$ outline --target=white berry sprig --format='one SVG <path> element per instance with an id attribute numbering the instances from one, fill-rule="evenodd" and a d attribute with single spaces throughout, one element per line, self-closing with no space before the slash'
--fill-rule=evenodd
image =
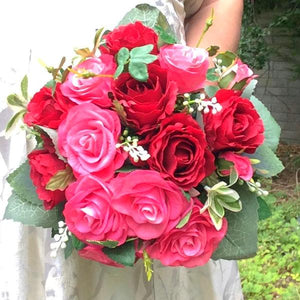
<path id="1" fill-rule="evenodd" d="M 68 229 L 65 222 L 61 221 L 59 221 L 58 224 L 59 229 L 58 230 L 58 234 L 55 234 L 54 237 L 55 242 L 52 242 L 50 245 L 51 253 L 50 251 L 50 256 L 52 257 L 56 257 L 57 255 L 57 253 L 60 248 L 65 249 L 67 245 L 66 246 L 66 242 L 69 240 L 69 236 L 71 236 L 71 232 Z"/>

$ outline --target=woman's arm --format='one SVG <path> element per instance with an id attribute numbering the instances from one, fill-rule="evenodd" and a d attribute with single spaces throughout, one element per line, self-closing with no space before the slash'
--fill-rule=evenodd
<path id="1" fill-rule="evenodd" d="M 219 46 L 221 50 L 229 50 L 235 52 L 237 49 L 240 37 L 240 32 L 243 9 L 243 0 L 204 0 L 199 10 L 195 14 L 185 21 L 186 39 L 188 46 L 196 46 L 197 43 L 205 26 L 206 19 L 211 15 L 212 8 L 214 8 L 214 20 L 213 24 L 205 35 L 200 45 L 201 48 L 207 48 L 213 44 Z"/>

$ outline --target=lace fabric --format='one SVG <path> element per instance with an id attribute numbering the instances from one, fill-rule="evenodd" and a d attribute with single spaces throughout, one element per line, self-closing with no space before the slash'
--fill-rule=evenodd
<path id="1" fill-rule="evenodd" d="M 66 261 L 61 251 L 56 259 L 50 258 L 50 230 L 30 227 L 4 219 L 0 224 L 0 300 L 92 300 L 101 299 L 112 300 L 182 300 L 222 300 L 243 300 L 236 261 L 211 261 L 205 266 L 193 269 L 164 267 L 155 261 L 153 281 L 147 282 L 144 272 L 142 260 L 133 268 L 118 269 L 102 265 L 96 262 L 82 259 L 75 252 Z M 1 99 L 0 106 L 0 218 L 2 217 L 11 190 L 5 179 L 8 173 L 18 167 L 21 162 L 25 160 L 28 149 L 23 131 L 7 140 L 3 134 L 5 125 L 13 113 L 5 107 L 4 100 L 9 93 L 18 91 L 20 82 L 24 74 L 29 73 L 30 95 L 38 90 L 49 78 L 37 63 L 38 58 L 43 58 L 47 64 L 57 65 L 62 54 L 72 57 L 73 46 L 77 46 L 76 41 L 88 44 L 92 39 L 94 30 L 103 24 L 112 29 L 126 12 L 140 2 L 156 5 L 166 16 L 181 42 L 184 43 L 184 34 L 183 21 L 189 0 L 168 0 L 138 1 L 134 0 L 122 1 L 118 0 L 86 2 L 83 10 L 83 3 L 77 0 L 67 1 L 52 0 L 45 9 L 45 4 L 35 0 L 22 1 L 12 0 L 7 3 L 5 15 L 15 15 L 18 6 L 17 16 L 23 32 L 32 33 L 21 37 L 21 46 L 17 38 L 20 28 L 10 27 L 3 39 L 3 45 L 9 45 L 8 49 L 1 50 L 6 52 L 1 55 L 0 94 Z M 9 21 L 5 17 L 0 20 L 0 28 L 6 28 Z M 65 18 L 66 12 L 68 17 L 63 21 L 58 21 Z M 10 41 L 14 35 L 17 40 Z M 196 1 L 200 7 L 202 1 Z M 16 50 L 17 55 L 11 52 Z"/>

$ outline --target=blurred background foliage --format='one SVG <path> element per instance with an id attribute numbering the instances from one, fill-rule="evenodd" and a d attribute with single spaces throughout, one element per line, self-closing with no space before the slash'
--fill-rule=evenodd
<path id="1" fill-rule="evenodd" d="M 278 0 L 244 0 L 244 9 L 243 22 L 239 52 L 241 58 L 254 69 L 259 70 L 265 67 L 270 60 L 271 55 L 275 53 L 280 55 L 280 49 L 272 47 L 272 43 L 268 43 L 267 39 L 273 35 L 283 35 L 289 37 L 290 41 L 289 45 L 293 48 L 295 38 L 300 37 L 300 0 L 290 0 L 286 1 Z M 300 74 L 300 66 L 295 66 L 296 77 Z M 264 18 L 267 14 L 268 18 Z M 286 58 L 289 60 L 290 56 Z M 296 46 L 295 51 L 297 52 Z"/>

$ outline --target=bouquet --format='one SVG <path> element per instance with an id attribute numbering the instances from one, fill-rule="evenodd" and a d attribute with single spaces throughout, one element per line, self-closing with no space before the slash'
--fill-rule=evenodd
<path id="1" fill-rule="evenodd" d="M 143 3 L 129 12 L 113 31 L 97 30 L 93 48 L 76 49 L 72 65 L 65 67 L 64 57 L 57 68 L 45 66 L 53 78 L 29 99 L 27 89 L 27 76 L 21 82 L 22 95 L 8 95 L 8 104 L 19 110 L 7 126 L 7 131 L 21 119 L 29 139 L 35 140 L 36 146 L 26 161 L 6 178 L 13 190 L 4 217 L 29 225 L 52 228 L 51 256 L 55 256 L 60 248 L 64 249 L 66 259 L 75 249 L 81 257 L 117 267 L 132 266 L 139 259 L 143 259 L 147 275 L 150 280 L 152 260 L 156 259 L 166 266 L 196 267 L 207 263 L 210 258 L 237 259 L 253 256 L 257 249 L 257 221 L 267 208 L 263 198 L 269 193 L 262 188 L 259 178 L 274 176 L 284 168 L 274 153 L 279 141 L 280 128 L 262 103 L 252 95 L 257 81 L 252 71 L 232 52 L 220 52 L 218 47 L 213 45 L 208 49 L 194 48 L 178 44 L 166 19 L 158 9 Z M 208 30 L 213 21 L 209 18 L 203 33 Z"/>

